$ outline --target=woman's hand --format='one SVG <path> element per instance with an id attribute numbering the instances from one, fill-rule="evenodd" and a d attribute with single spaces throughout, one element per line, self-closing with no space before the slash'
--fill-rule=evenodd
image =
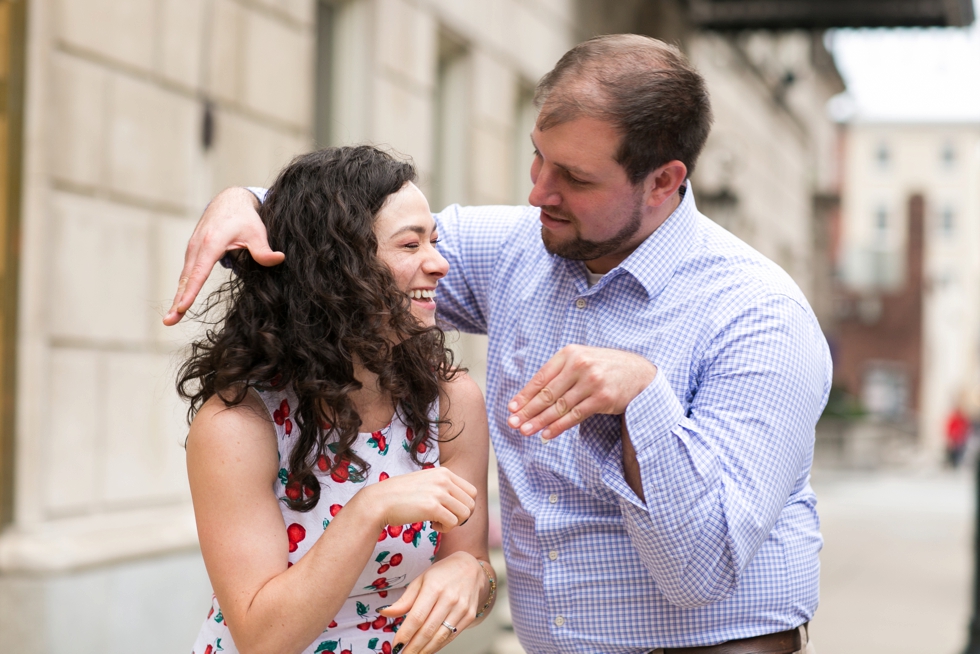
<path id="1" fill-rule="evenodd" d="M 390 525 L 399 525 L 428 521 L 436 531 L 446 532 L 463 523 L 470 517 L 476 505 L 477 490 L 475 486 L 447 468 L 431 468 L 392 477 L 363 489 L 357 495 L 361 501 L 366 501 L 369 507 L 380 508 L 380 528 Z"/>
<path id="2" fill-rule="evenodd" d="M 379 613 L 387 617 L 407 616 L 397 632 L 394 645 L 405 644 L 399 654 L 428 654 L 438 651 L 453 639 L 455 632 L 444 626 L 444 622 L 456 627 L 457 632 L 466 628 L 473 622 L 489 591 L 489 585 L 486 574 L 476 558 L 465 552 L 456 552 L 436 562 L 410 584 L 400 599 Z"/>

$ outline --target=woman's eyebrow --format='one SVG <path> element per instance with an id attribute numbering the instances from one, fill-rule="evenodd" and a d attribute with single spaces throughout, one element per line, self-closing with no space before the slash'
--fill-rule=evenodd
<path id="1" fill-rule="evenodd" d="M 397 236 L 405 232 L 412 232 L 418 234 L 419 236 L 423 236 L 429 231 L 426 227 L 419 225 L 412 225 L 408 226 L 405 226 L 397 230 L 391 236 L 392 238 Z"/>

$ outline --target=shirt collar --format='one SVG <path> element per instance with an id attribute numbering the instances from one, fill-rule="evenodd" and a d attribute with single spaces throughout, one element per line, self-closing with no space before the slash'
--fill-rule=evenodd
<path id="1" fill-rule="evenodd" d="M 690 181 L 686 181 L 687 188 L 677 209 L 618 266 L 605 275 L 610 279 L 620 270 L 632 275 L 645 289 L 649 298 L 655 298 L 666 285 L 694 242 L 697 210 Z"/>

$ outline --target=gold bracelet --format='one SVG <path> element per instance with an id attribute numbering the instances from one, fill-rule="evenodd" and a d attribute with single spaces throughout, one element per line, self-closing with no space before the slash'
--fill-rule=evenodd
<path id="1" fill-rule="evenodd" d="M 486 568 L 483 561 L 478 559 L 478 563 L 486 576 L 490 584 L 490 591 L 487 599 L 481 610 L 476 614 L 475 618 L 482 618 L 494 600 L 497 586 L 496 580 L 492 577 Z"/>

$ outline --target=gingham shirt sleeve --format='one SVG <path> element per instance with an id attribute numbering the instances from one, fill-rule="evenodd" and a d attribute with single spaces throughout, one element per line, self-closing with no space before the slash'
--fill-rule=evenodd
<path id="1" fill-rule="evenodd" d="M 623 478 L 621 447 L 617 447 L 603 466 L 603 480 L 618 495 L 627 531 L 640 558 L 669 602 L 688 609 L 725 599 L 735 591 L 742 573 L 772 530 L 797 479 L 801 464 L 812 446 L 812 427 L 826 399 L 828 362 L 825 344 L 812 315 L 791 298 L 780 295 L 770 297 L 743 313 L 718 334 L 701 359 L 701 383 L 686 414 L 662 372 L 628 407 L 625 420 L 639 461 L 645 502 L 636 496 Z"/>
<path id="2" fill-rule="evenodd" d="M 440 240 L 439 251 L 450 264 L 448 275 L 438 283 L 437 294 L 438 318 L 442 327 L 459 329 L 461 332 L 487 334 L 488 299 L 496 263 L 502 249 L 502 245 L 513 231 L 516 221 L 527 208 L 502 206 L 464 207 L 452 205 L 436 215 Z"/>

